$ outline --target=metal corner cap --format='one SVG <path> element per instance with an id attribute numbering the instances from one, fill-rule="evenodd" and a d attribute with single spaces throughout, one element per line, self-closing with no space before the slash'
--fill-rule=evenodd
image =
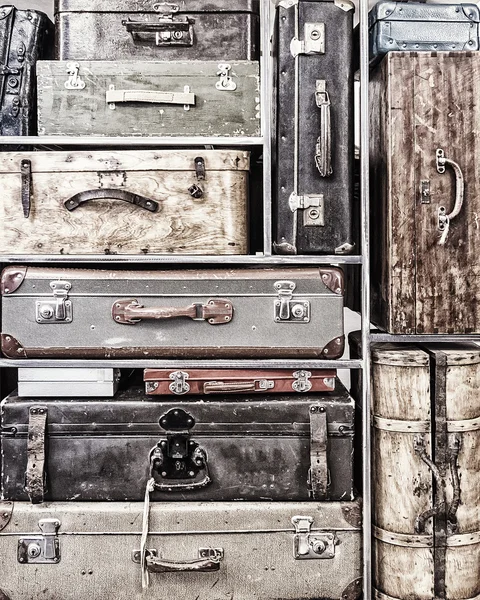
<path id="1" fill-rule="evenodd" d="M 0 501 L 0 532 L 7 526 L 11 519 L 13 513 L 14 503 L 10 501 Z M 0 594 L 0 600 L 2 598 Z"/>
<path id="2" fill-rule="evenodd" d="M 14 293 L 22 284 L 26 276 L 27 270 L 27 266 L 7 266 L 2 272 L 0 286 L 0 290 L 2 295 L 6 295 Z"/>
<path id="3" fill-rule="evenodd" d="M 27 358 L 27 354 L 23 346 L 19 342 L 18 340 L 9 334 L 5 333 L 1 333 L 1 350 L 4 355 L 8 358 L 12 359 L 19 358 Z"/>
<path id="4" fill-rule="evenodd" d="M 348 524 L 352 526 L 361 529 L 363 521 L 362 518 L 362 502 L 360 498 L 355 501 L 341 504 L 342 513 L 343 517 Z"/>
<path id="5" fill-rule="evenodd" d="M 361 577 L 352 581 L 343 591 L 341 596 L 342 600 L 357 600 L 361 595 L 363 591 L 363 578 Z"/>
<path id="6" fill-rule="evenodd" d="M 353 2 L 350 0 L 334 0 L 334 3 L 337 7 L 346 12 L 355 10 L 355 6 Z"/>

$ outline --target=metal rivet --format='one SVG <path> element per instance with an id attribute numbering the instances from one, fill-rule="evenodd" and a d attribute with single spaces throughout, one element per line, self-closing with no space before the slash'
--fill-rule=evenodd
<path id="1" fill-rule="evenodd" d="M 167 474 L 165 471 L 161 473 L 162 477 L 166 477 L 167 475 Z"/>

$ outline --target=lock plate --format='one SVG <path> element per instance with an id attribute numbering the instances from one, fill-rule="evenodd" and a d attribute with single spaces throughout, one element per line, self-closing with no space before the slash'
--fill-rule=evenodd
<path id="1" fill-rule="evenodd" d="M 335 556 L 335 532 L 311 532 L 311 528 L 313 523 L 313 518 L 301 516 L 293 516 L 292 521 L 295 528 L 294 543 L 293 547 L 294 553 L 294 559 L 299 560 L 324 559 L 333 559 Z"/>
<path id="2" fill-rule="evenodd" d="M 60 562 L 60 545 L 57 533 L 61 524 L 58 519 L 41 519 L 38 524 L 42 533 L 37 536 L 24 536 L 18 540 L 17 558 L 19 563 L 26 564 L 56 564 Z"/>
<path id="3" fill-rule="evenodd" d="M 36 321 L 40 324 L 59 324 L 72 322 L 73 314 L 72 302 L 67 298 L 72 285 L 66 281 L 54 281 L 50 283 L 53 294 L 53 298 L 47 298 L 36 301 Z"/>
<path id="4" fill-rule="evenodd" d="M 312 387 L 312 383 L 310 382 L 311 372 L 304 370 L 296 371 L 292 375 L 295 377 L 295 381 L 293 381 L 292 386 L 293 390 L 297 392 L 302 393 L 310 391 Z"/>
<path id="5" fill-rule="evenodd" d="M 318 195 L 307 195 L 299 196 L 294 192 L 290 195 L 289 202 L 290 211 L 295 212 L 299 210 L 303 210 L 303 224 L 305 227 L 314 226 L 325 226 L 324 215 L 324 197 L 322 194 Z"/>
<path id="6" fill-rule="evenodd" d="M 190 386 L 186 381 L 189 377 L 188 373 L 181 371 L 175 371 L 169 375 L 169 378 L 173 380 L 169 387 L 171 392 L 177 395 L 182 395 L 188 393 L 190 390 Z"/>
<path id="7" fill-rule="evenodd" d="M 292 56 L 296 58 L 298 55 L 303 54 L 307 55 L 312 54 L 325 54 L 325 23 L 310 23 L 306 22 L 304 26 L 304 40 L 300 40 L 295 37 L 291 40 L 290 49 Z"/>
<path id="8" fill-rule="evenodd" d="M 311 306 L 310 301 L 303 299 L 298 299 L 293 297 L 293 293 L 296 287 L 296 283 L 289 281 L 278 281 L 273 284 L 279 298 L 274 301 L 274 321 L 277 323 L 309 323 L 311 318 Z"/>

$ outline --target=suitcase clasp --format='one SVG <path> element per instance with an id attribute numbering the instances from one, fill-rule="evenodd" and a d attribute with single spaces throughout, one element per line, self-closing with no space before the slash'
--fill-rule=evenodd
<path id="1" fill-rule="evenodd" d="M 64 281 L 54 281 L 50 283 L 53 293 L 53 299 L 42 300 L 36 301 L 36 321 L 40 324 L 51 324 L 68 323 L 72 322 L 73 316 L 72 302 L 68 299 L 68 295 L 71 288 L 71 283 Z"/>
<path id="2" fill-rule="evenodd" d="M 295 528 L 294 543 L 294 557 L 296 560 L 315 559 L 333 559 L 335 556 L 335 532 L 312 532 L 313 518 L 308 516 L 294 516 L 291 521 Z"/>
<path id="3" fill-rule="evenodd" d="M 274 303 L 274 321 L 278 323 L 294 322 L 301 323 L 306 323 L 310 322 L 310 318 L 311 308 L 310 301 L 303 299 L 293 299 L 293 293 L 296 287 L 295 283 L 291 281 L 278 281 L 273 285 L 278 294 L 278 298 Z"/>
<path id="4" fill-rule="evenodd" d="M 324 215 L 324 198 L 323 194 L 313 195 L 307 195 L 299 196 L 293 191 L 289 198 L 289 206 L 291 211 L 295 212 L 299 210 L 303 210 L 303 223 L 304 227 L 313 226 L 325 226 Z"/>
<path id="5" fill-rule="evenodd" d="M 325 54 L 325 23 L 310 23 L 306 22 L 304 26 L 304 40 L 300 40 L 295 37 L 291 40 L 290 49 L 291 53 L 294 58 L 301 54 Z"/>
<path id="6" fill-rule="evenodd" d="M 58 519 L 42 519 L 37 523 L 42 533 L 37 536 L 26 536 L 18 540 L 17 558 L 19 563 L 26 564 L 55 564 L 60 562 L 60 547 L 58 535 L 58 530 L 61 524 Z"/>

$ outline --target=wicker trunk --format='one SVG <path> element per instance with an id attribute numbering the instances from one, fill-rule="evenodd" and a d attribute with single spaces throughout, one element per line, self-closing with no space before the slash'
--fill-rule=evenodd
<path id="1" fill-rule="evenodd" d="M 480 138 L 478 127 L 480 120 L 480 53 L 458 52 L 419 53 L 393 52 L 388 54 L 373 73 L 370 86 L 371 98 L 371 160 L 372 288 L 372 321 L 390 333 L 446 334 L 480 332 L 480 265 L 478 259 L 480 252 L 480 229 L 478 225 L 480 210 Z"/>

